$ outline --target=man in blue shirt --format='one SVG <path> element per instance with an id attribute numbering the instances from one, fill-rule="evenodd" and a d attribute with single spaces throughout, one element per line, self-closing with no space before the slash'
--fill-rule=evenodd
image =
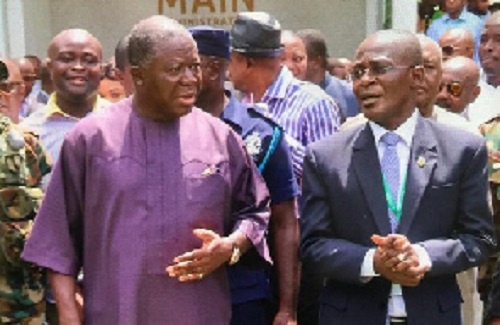
<path id="1" fill-rule="evenodd" d="M 359 113 L 359 107 L 353 91 L 352 83 L 345 81 L 331 75 L 327 70 L 328 52 L 325 38 L 319 30 L 313 29 L 305 29 L 297 32 L 298 37 L 302 40 L 306 48 L 307 54 L 307 61 L 306 80 L 318 85 L 320 87 L 338 103 L 345 117 L 352 117 Z"/>
<path id="2" fill-rule="evenodd" d="M 270 241 L 272 254 L 275 265 L 274 269 L 279 293 L 279 304 L 277 313 L 269 303 L 272 294 L 269 285 L 269 278 L 265 270 L 241 263 L 228 267 L 232 298 L 232 317 L 231 324 L 248 325 L 269 324 L 274 318 L 274 324 L 285 324 L 296 321 L 296 300 L 298 288 L 298 228 L 296 202 L 299 192 L 298 186 L 293 171 L 288 145 L 285 140 L 283 130 L 275 123 L 260 113 L 257 108 L 249 107 L 241 103 L 224 88 L 224 79 L 229 58 L 229 33 L 221 29 L 215 29 L 205 25 L 190 29 L 193 37 L 197 43 L 201 61 L 202 76 L 203 84 L 196 105 L 214 116 L 219 116 L 237 132 L 245 141 L 247 150 L 261 173 L 269 189 L 271 197 Z"/>
<path id="3" fill-rule="evenodd" d="M 482 30 L 483 22 L 479 17 L 467 11 L 465 7 L 467 2 L 466 0 L 446 0 L 445 3 L 446 14 L 440 18 L 432 22 L 427 31 L 426 35 L 435 41 L 438 42 L 443 33 L 451 29 L 458 28 L 464 28 L 470 31 L 474 35 L 475 43 L 474 60 L 479 63 L 478 53 L 478 49 L 481 31 Z"/>

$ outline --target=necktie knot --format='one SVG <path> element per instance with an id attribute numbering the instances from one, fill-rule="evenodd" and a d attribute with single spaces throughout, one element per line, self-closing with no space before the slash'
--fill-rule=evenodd
<path id="1" fill-rule="evenodd" d="M 386 146 L 391 147 L 396 146 L 400 139 L 399 135 L 393 132 L 386 132 L 381 138 L 381 140 Z"/>

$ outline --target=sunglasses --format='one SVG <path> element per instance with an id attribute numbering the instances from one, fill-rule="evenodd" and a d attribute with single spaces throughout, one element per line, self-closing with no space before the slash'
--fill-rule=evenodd
<path id="1" fill-rule="evenodd" d="M 450 56 L 452 56 L 454 54 L 455 50 L 457 50 L 459 49 L 450 45 L 446 46 L 441 47 L 443 55 Z"/>
<path id="2" fill-rule="evenodd" d="M 36 80 L 37 79 L 35 74 L 26 74 L 28 75 L 23 75 L 22 77 L 25 82 L 32 82 Z"/>
<path id="3" fill-rule="evenodd" d="M 446 87 L 447 92 L 451 95 L 455 97 L 460 97 L 463 91 L 464 87 L 459 81 L 452 81 L 452 82 L 445 84 L 441 84 L 439 88 L 439 91 L 441 91 Z"/>

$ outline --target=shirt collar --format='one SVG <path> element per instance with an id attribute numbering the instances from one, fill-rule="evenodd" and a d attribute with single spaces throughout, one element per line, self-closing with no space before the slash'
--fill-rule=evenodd
<path id="1" fill-rule="evenodd" d="M 264 94 L 263 99 L 268 99 L 277 98 L 282 99 L 286 97 L 287 89 L 290 84 L 294 82 L 295 79 L 292 74 L 286 66 L 282 66 L 279 73 L 271 85 Z"/>
<path id="2" fill-rule="evenodd" d="M 457 19 L 453 19 L 446 13 L 444 16 L 444 20 L 447 21 L 454 20 L 458 20 L 465 21 L 468 11 L 467 12 L 466 7 L 464 7 L 464 8 Z"/>
<path id="3" fill-rule="evenodd" d="M 221 115 L 221 119 L 225 120 L 237 125 L 241 129 L 242 129 L 244 122 L 246 110 L 246 106 L 240 102 L 235 98 L 230 91 L 226 90 L 225 93 L 229 100 L 224 109 Z"/>
<path id="4" fill-rule="evenodd" d="M 54 94 L 51 94 L 47 103 L 46 116 L 47 118 L 55 116 L 60 116 L 68 118 L 79 119 L 79 118 L 70 115 L 66 113 L 57 105 L 56 98 L 56 93 L 52 93 Z M 98 95 L 91 112 L 95 112 L 99 108 L 100 104 L 99 104 L 102 100 L 100 96 Z"/>
<path id="5" fill-rule="evenodd" d="M 412 146 L 411 145 L 412 141 L 415 131 L 418 118 L 420 115 L 418 109 L 415 109 L 414 113 L 402 124 L 395 130 L 393 132 L 400 136 L 408 147 Z M 374 136 L 375 142 L 378 145 L 381 137 L 386 133 L 390 131 L 375 123 L 369 120 L 369 124 L 372 130 Z"/>
<path id="6" fill-rule="evenodd" d="M 327 87 L 331 82 L 332 77 L 329 72 L 328 73 L 326 70 L 324 79 L 319 83 L 320 89 L 321 87 L 324 91 Z"/>

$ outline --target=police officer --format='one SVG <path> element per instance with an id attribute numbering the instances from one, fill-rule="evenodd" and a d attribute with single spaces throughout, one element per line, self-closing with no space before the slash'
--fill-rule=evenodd
<path id="1" fill-rule="evenodd" d="M 19 68 L 11 60 L 0 60 L 0 211 L 0 324 L 25 324 L 34 325 L 43 324 L 45 320 L 45 275 L 42 269 L 21 260 L 20 256 L 26 240 L 30 234 L 34 219 L 43 195 L 40 185 L 41 177 L 50 171 L 50 167 L 47 158 L 36 138 L 32 133 L 26 132 L 12 122 L 8 116 L 8 112 L 18 112 L 20 103 L 16 98 L 23 95 L 21 82 L 16 81 L 15 76 L 20 75 Z"/>
<path id="2" fill-rule="evenodd" d="M 229 46 L 229 35 L 227 31 L 206 26 L 191 28 L 193 37 L 197 43 L 200 56 L 203 85 L 196 104 L 205 111 L 222 119 L 240 134 L 246 144 L 246 148 L 263 177 L 270 191 L 271 201 L 270 239 L 274 266 L 271 275 L 272 289 L 268 286 L 269 281 L 267 273 L 263 270 L 255 270 L 239 263 L 228 268 L 233 305 L 231 324 L 250 325 L 268 324 L 273 321 L 277 324 L 286 324 L 296 322 L 296 302 L 298 287 L 298 230 L 296 200 L 300 192 L 294 175 L 288 146 L 281 128 L 270 119 L 264 116 L 259 108 L 243 105 L 228 91 L 224 88 L 225 77 L 230 53 Z M 279 299 L 272 299 L 274 290 Z"/>

